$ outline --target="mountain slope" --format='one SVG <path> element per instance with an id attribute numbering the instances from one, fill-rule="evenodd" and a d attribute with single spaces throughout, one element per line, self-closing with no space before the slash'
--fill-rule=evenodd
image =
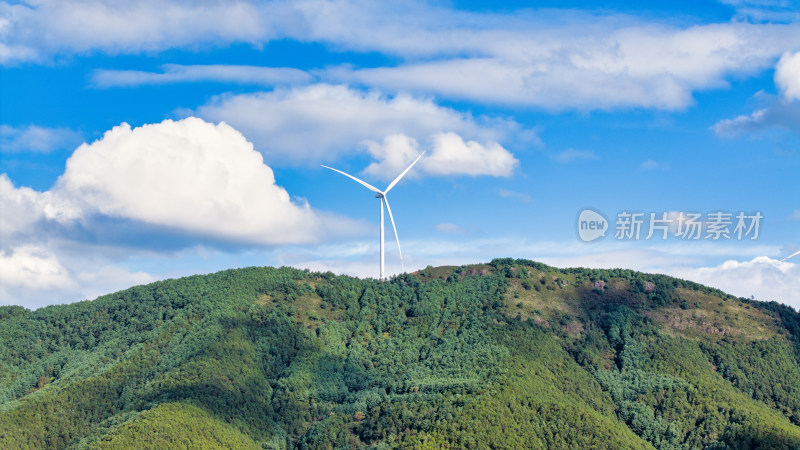
<path id="1" fill-rule="evenodd" d="M 747 301 L 690 282 L 624 270 L 555 269 L 533 261 L 502 259 L 483 265 L 431 268 L 383 282 L 282 268 L 247 268 L 142 285 L 87 302 L 28 311 L 18 307 L 0 307 L 0 448 L 194 447 L 256 448 L 385 447 L 482 447 L 714 448 L 800 448 L 800 315 L 782 304 Z"/>

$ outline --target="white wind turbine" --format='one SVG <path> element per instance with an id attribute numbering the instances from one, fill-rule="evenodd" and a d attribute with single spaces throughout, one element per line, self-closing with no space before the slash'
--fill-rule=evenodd
<path id="1" fill-rule="evenodd" d="M 382 191 L 367 183 L 351 175 L 339 170 L 323 165 L 322 166 L 346 176 L 350 178 L 376 193 L 375 197 L 380 199 L 380 280 L 385 280 L 384 249 L 384 202 L 388 212 L 392 225 L 396 239 L 401 262 L 401 267 L 404 267 L 403 262 L 402 251 L 400 247 L 399 238 L 391 210 L 386 195 L 415 164 L 420 160 L 427 150 L 421 153 L 407 168 L 390 183 L 384 191 Z"/>

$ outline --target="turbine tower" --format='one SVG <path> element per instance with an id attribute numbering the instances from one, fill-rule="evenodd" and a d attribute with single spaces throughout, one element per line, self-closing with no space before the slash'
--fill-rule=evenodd
<path id="1" fill-rule="evenodd" d="M 401 267 L 404 268 L 403 261 L 402 252 L 397 231 L 390 206 L 386 195 L 409 171 L 422 157 L 427 150 L 421 153 L 415 160 L 382 191 L 367 183 L 351 175 L 337 169 L 323 165 L 322 166 L 346 176 L 350 178 L 376 193 L 375 198 L 380 198 L 380 276 L 379 280 L 385 280 L 384 247 L 384 203 L 389 215 L 395 235 L 401 262 Z"/>

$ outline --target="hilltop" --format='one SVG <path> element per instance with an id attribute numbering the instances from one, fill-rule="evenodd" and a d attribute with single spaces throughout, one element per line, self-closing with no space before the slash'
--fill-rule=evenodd
<path id="1" fill-rule="evenodd" d="M 0 448 L 158 448 L 171 447 L 276 448 L 403 447 L 426 448 L 544 447 L 649 448 L 800 448 L 800 314 L 786 306 L 733 297 L 715 289 L 670 277 L 623 270 L 559 269 L 529 260 L 498 259 L 486 264 L 426 269 L 381 282 L 287 268 L 244 268 L 138 286 L 88 301 L 30 311 L 20 307 L 0 307 Z"/>

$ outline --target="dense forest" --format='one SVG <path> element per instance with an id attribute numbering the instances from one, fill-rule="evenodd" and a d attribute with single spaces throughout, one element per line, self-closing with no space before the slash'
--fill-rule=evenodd
<path id="1" fill-rule="evenodd" d="M 488 264 L 430 268 L 383 282 L 286 268 L 246 268 L 153 283 L 82 302 L 33 310 L 12 306 L 0 307 L 0 448 L 465 448 L 762 449 L 800 448 L 800 313 L 778 303 L 751 301 L 679 279 L 624 270 L 558 269 L 528 260 L 497 259 Z"/>

